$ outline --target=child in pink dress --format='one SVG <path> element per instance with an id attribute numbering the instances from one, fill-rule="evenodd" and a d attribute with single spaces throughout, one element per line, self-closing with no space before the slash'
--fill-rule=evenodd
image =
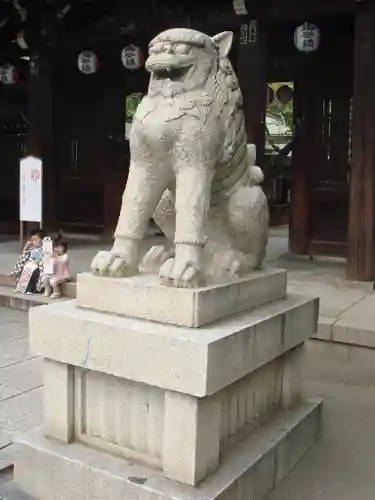
<path id="1" fill-rule="evenodd" d="M 71 274 L 69 268 L 69 257 L 67 253 L 67 244 L 63 239 L 59 239 L 54 242 L 54 251 L 53 262 L 54 274 L 47 274 L 43 276 L 43 283 L 45 291 L 43 295 L 55 299 L 61 297 L 61 285 L 71 279 Z"/>

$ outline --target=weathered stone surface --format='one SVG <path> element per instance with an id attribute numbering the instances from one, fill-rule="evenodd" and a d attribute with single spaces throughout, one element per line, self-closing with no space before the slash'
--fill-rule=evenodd
<path id="1" fill-rule="evenodd" d="M 317 310 L 318 301 L 290 295 L 285 299 L 247 313 L 239 314 L 217 323 L 198 329 L 184 328 L 83 310 L 76 307 L 74 301 L 56 304 L 43 308 L 34 308 L 30 314 L 30 336 L 31 348 L 35 353 L 52 360 L 105 373 L 158 387 L 201 397 L 214 393 L 239 379 L 309 338 L 316 332 Z"/>
<path id="2" fill-rule="evenodd" d="M 337 320 L 337 318 L 328 317 L 322 316 L 320 316 L 319 319 L 318 326 L 318 330 L 314 338 L 316 338 L 320 340 L 331 341 L 332 341 L 332 338 L 334 326 Z"/>
<path id="3" fill-rule="evenodd" d="M 219 463 L 220 441 L 220 427 L 221 405 L 218 397 L 212 397 L 200 399 L 174 392 L 167 392 L 165 399 L 165 436 L 163 446 L 163 474 L 170 479 L 174 479 L 185 484 L 195 485 L 205 478 L 216 469 Z"/>
<path id="4" fill-rule="evenodd" d="M 154 467 L 160 468 L 165 476 L 186 484 L 195 485 L 216 469 L 219 459 L 228 448 L 238 443 L 282 409 L 289 409 L 301 401 L 302 359 L 303 343 L 211 396 L 201 398 L 162 389 L 116 377 L 95 371 L 85 370 L 49 360 L 45 360 L 45 387 L 44 430 L 47 436 L 69 444 L 73 440 L 83 442 L 89 446 Z"/>
<path id="5" fill-rule="evenodd" d="M 14 431 L 25 432 L 28 430 L 40 425 L 42 421 L 42 401 L 43 395 L 41 389 L 36 389 L 21 394 L 15 397 L 0 402 L 0 425 L 4 425 Z"/>
<path id="6" fill-rule="evenodd" d="M 154 275 L 140 275 L 132 278 L 114 279 L 97 277 L 87 273 L 79 274 L 78 281 L 77 306 L 98 311 L 190 327 L 198 327 L 243 311 L 248 311 L 254 308 L 280 299 L 285 297 L 287 280 L 285 271 L 270 269 L 254 273 L 243 279 L 198 289 L 176 289 L 160 285 L 158 278 Z"/>
<path id="7" fill-rule="evenodd" d="M 4 448 L 8 446 L 12 443 L 12 430 L 3 425 L 0 424 L 0 449 Z"/>
<path id="8" fill-rule="evenodd" d="M 260 271 L 268 236 L 268 205 L 260 185 L 264 175 L 255 164 L 255 146 L 247 145 L 241 91 L 228 56 L 234 36 L 228 31 L 212 37 L 190 29 L 172 29 L 158 35 L 150 44 L 146 67 L 151 74 L 149 92 L 136 111 L 130 139 L 131 164 L 112 250 L 98 253 L 92 264 L 92 273 L 79 276 L 76 301 L 32 310 L 30 316 L 31 348 L 45 359 L 45 434 L 53 441 L 32 433 L 19 441 L 21 451 L 16 468 L 16 479 L 25 492 L 41 500 L 104 499 L 177 500 L 262 500 L 314 442 L 319 430 L 320 402 L 304 402 L 301 389 L 302 355 L 305 340 L 317 332 L 317 300 L 286 295 L 286 272 L 274 270 Z M 153 247 L 142 260 L 141 243 L 152 215 L 168 238 L 170 247 Z"/>
<path id="9" fill-rule="evenodd" d="M 160 276 L 164 283 L 178 288 L 193 287 L 223 279 L 232 279 L 259 268 L 264 258 L 268 235 L 269 214 L 267 200 L 260 185 L 264 175 L 255 164 L 255 145 L 247 145 L 242 95 L 229 55 L 234 33 L 224 32 L 212 37 L 196 31 L 184 28 L 168 30 L 158 35 L 150 44 L 146 68 L 151 74 L 149 90 L 136 111 L 130 137 L 131 162 L 113 247 L 109 252 L 99 252 L 92 263 L 92 272 L 102 276 L 132 276 L 137 273 L 140 258 L 140 242 L 146 235 L 149 219 L 153 216 L 174 249 L 156 247 L 149 252 L 143 263 L 152 267 Z"/>
<path id="10" fill-rule="evenodd" d="M 320 402 L 306 403 L 278 416 L 249 438 L 225 454 L 216 473 L 200 484 L 196 489 L 167 479 L 158 471 L 117 458 L 76 443 L 67 446 L 43 437 L 41 431 L 34 431 L 27 435 L 19 437 L 20 454 L 16 464 L 15 479 L 23 491 L 40 500 L 70 500 L 74 498 L 105 500 L 122 500 L 126 498 L 136 498 L 142 500 L 173 500 L 242 500 L 245 496 L 257 500 L 261 500 L 274 488 L 276 484 L 302 457 L 314 443 L 319 434 L 320 424 Z"/>
<path id="11" fill-rule="evenodd" d="M 45 434 L 67 443 L 71 442 L 73 438 L 74 398 L 73 367 L 65 364 L 46 359 L 44 362 L 44 418 Z"/>
<path id="12" fill-rule="evenodd" d="M 57 303 L 45 308 L 34 309 L 30 315 L 31 346 L 34 351 L 45 358 L 45 432 L 49 436 L 65 442 L 80 441 L 89 446 L 161 470 L 164 477 L 194 487 L 211 473 L 216 478 L 224 455 L 252 434 L 255 440 L 267 420 L 274 420 L 278 412 L 294 407 L 302 401 L 301 387 L 302 349 L 305 340 L 317 331 L 317 301 L 297 296 L 288 296 L 264 306 L 236 314 L 199 328 L 182 327 L 78 308 L 75 302 Z M 269 276 L 257 277 L 259 295 L 269 295 Z M 254 472 L 254 481 L 269 480 L 266 472 Z M 193 294 L 193 290 L 174 290 L 189 297 Z M 271 272 L 270 277 L 285 278 L 283 273 Z M 140 313 L 149 305 L 139 301 Z M 273 466 L 272 459 L 265 459 L 265 463 Z M 170 292 L 169 288 L 155 286 L 156 294 L 161 287 Z M 235 312 L 237 303 L 229 301 Z M 90 275 L 89 280 L 99 280 Z M 232 284 L 236 289 L 241 283 Z M 60 397 L 56 405 L 56 393 Z"/>
<path id="13" fill-rule="evenodd" d="M 15 481 L 10 481 L 5 484 L 0 486 L 0 499 L 3 500 L 39 500 L 34 498 L 20 490 L 14 482 Z"/>

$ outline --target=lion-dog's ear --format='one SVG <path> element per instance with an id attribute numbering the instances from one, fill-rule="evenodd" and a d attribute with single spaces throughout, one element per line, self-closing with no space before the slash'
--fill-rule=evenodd
<path id="1" fill-rule="evenodd" d="M 233 32 L 229 31 L 225 31 L 215 35 L 212 39 L 214 44 L 218 47 L 219 53 L 220 58 L 226 58 L 228 55 L 231 49 L 233 41 Z"/>

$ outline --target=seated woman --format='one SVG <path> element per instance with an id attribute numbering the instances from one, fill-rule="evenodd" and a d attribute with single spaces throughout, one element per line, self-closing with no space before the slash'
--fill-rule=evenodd
<path id="1" fill-rule="evenodd" d="M 39 229 L 31 233 L 29 241 L 27 241 L 23 250 L 11 274 L 17 281 L 16 290 L 22 293 L 40 293 L 43 288 L 42 280 L 43 268 L 42 254 L 43 240 L 46 236 L 45 230 Z"/>

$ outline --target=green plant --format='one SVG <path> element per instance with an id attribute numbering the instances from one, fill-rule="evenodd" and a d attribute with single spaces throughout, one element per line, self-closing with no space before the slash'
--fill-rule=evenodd
<path id="1" fill-rule="evenodd" d="M 292 135 L 293 131 L 293 100 L 292 100 L 285 104 L 282 103 L 277 99 L 276 94 L 277 90 L 282 86 L 286 85 L 292 88 L 294 86 L 290 83 L 280 83 L 274 83 L 270 85 L 274 92 L 274 98 L 272 102 L 268 105 L 266 113 L 266 117 L 273 119 L 285 129 L 285 135 Z M 272 140 L 272 136 L 266 124 L 266 129 L 267 139 L 269 144 L 274 151 L 278 152 L 281 150 L 276 143 Z"/>

